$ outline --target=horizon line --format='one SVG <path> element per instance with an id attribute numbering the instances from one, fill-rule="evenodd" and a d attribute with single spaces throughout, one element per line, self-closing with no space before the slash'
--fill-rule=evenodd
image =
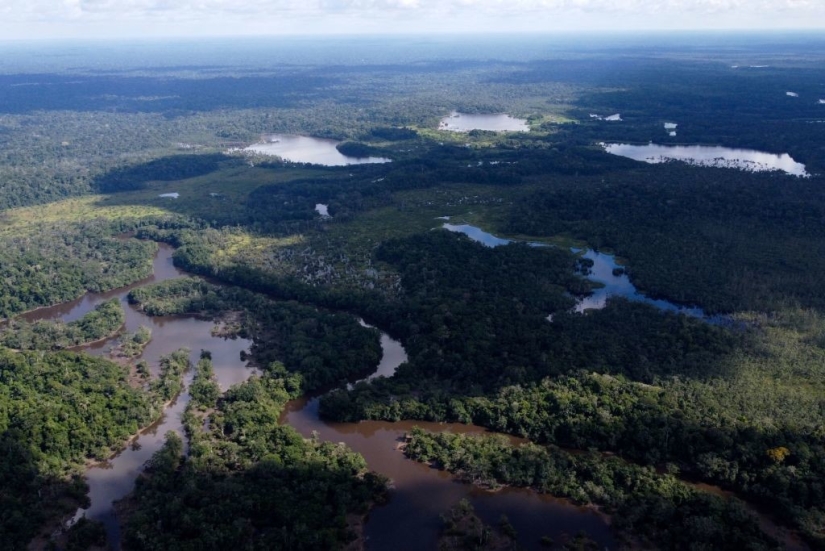
<path id="1" fill-rule="evenodd" d="M 545 38 L 577 36 L 637 36 L 641 33 L 645 35 L 736 35 L 740 36 L 755 35 L 783 35 L 791 33 L 811 35 L 821 34 L 825 39 L 825 28 L 795 27 L 785 28 L 737 28 L 723 29 L 711 28 L 656 29 L 644 28 L 600 29 L 559 29 L 548 31 L 516 31 L 512 30 L 496 31 L 446 31 L 386 32 L 313 32 L 257 34 L 154 35 L 112 36 L 44 36 L 0 38 L 0 43 L 25 43 L 57 41 L 88 42 L 155 42 L 161 40 L 179 40 L 183 41 L 233 39 L 237 40 L 291 38 L 321 39 L 326 38 L 385 38 L 394 39 L 416 37 L 451 38 L 489 37 L 528 38 Z"/>

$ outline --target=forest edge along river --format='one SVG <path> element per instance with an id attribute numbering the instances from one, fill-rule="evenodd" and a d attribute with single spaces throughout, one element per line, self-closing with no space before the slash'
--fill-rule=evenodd
<path id="1" fill-rule="evenodd" d="M 287 403 L 281 421 L 290 425 L 305 437 L 343 443 L 366 459 L 369 468 L 391 479 L 389 502 L 373 507 L 368 516 L 364 532 L 366 548 L 371 549 L 412 549 L 435 548 L 442 523 L 440 515 L 463 499 L 467 499 L 484 522 L 494 525 L 505 514 L 518 533 L 519 544 L 526 549 L 541 549 L 540 538 L 550 535 L 555 541 L 584 532 L 603 549 L 616 546 L 607 517 L 592 508 L 577 506 L 568 501 L 528 489 L 505 487 L 497 491 L 491 491 L 458 481 L 449 473 L 406 458 L 401 451 L 406 434 L 416 426 L 428 431 L 473 434 L 489 433 L 485 428 L 455 423 L 363 421 L 356 423 L 335 423 L 322 420 L 319 415 L 319 396 L 306 396 Z M 172 264 L 173 247 L 161 243 L 153 261 L 154 275 L 132 285 L 105 293 L 89 293 L 75 301 L 27 313 L 23 317 L 29 321 L 41 319 L 76 320 L 102 302 L 116 297 L 124 303 L 127 332 L 145 324 L 153 329 L 152 339 L 141 355 L 156 371 L 159 358 L 183 346 L 190 348 L 193 364 L 201 348 L 211 352 L 217 378 L 223 390 L 245 380 L 256 371 L 240 359 L 242 351 L 248 350 L 253 342 L 243 339 L 224 339 L 212 335 L 213 322 L 192 316 L 149 317 L 127 303 L 128 292 L 139 286 L 187 276 Z M 73 521 L 85 515 L 104 522 L 111 549 L 120 547 L 120 529 L 114 503 L 128 495 L 145 464 L 163 444 L 165 434 L 170 430 L 183 435 L 181 416 L 190 398 L 185 389 L 165 410 L 162 418 L 140 432 L 125 449 L 108 460 L 89 468 L 86 473 L 91 506 L 78 511 Z M 391 375 L 408 358 L 402 344 L 381 332 L 382 358 L 375 371 L 363 380 Z M 102 356 L 118 337 L 113 337 L 77 349 Z M 764 516 L 760 516 L 764 528 L 769 524 L 775 528 Z M 521 443 L 521 439 L 510 436 L 511 443 Z"/>
<path id="2" fill-rule="evenodd" d="M 602 548 L 612 547 L 614 543 L 606 517 L 591 508 L 576 506 L 567 501 L 527 489 L 506 487 L 494 492 L 457 481 L 450 473 L 407 459 L 401 451 L 406 434 L 415 426 L 431 432 L 448 432 L 466 434 L 482 434 L 490 432 L 481 427 L 457 423 L 363 421 L 356 423 L 336 423 L 322 420 L 319 415 L 319 396 L 299 398 L 288 403 L 282 417 L 283 422 L 293 427 L 306 437 L 317 437 L 324 441 L 341 442 L 365 457 L 369 468 L 392 480 L 389 502 L 371 509 L 365 528 L 366 549 L 398 549 L 402 550 L 435 549 L 442 522 L 440 516 L 462 499 L 467 499 L 484 522 L 495 525 L 504 514 L 517 531 L 519 544 L 526 549 L 541 549 L 540 539 L 547 535 L 557 540 L 584 532 Z M 402 345 L 382 332 L 381 341 L 383 356 L 375 375 L 390 375 L 407 357 Z M 507 437 L 515 444 L 524 441 L 515 437 Z"/>
<path id="3" fill-rule="evenodd" d="M 392 422 L 328 423 L 319 418 L 317 396 L 290 401 L 281 419 L 309 439 L 315 432 L 323 441 L 342 442 L 365 457 L 369 468 L 389 478 L 393 484 L 388 502 L 371 510 L 364 530 L 367 549 L 418 549 L 435 547 L 441 526 L 440 516 L 464 498 L 469 499 L 481 520 L 494 524 L 505 514 L 519 534 L 519 543 L 528 549 L 540 549 L 540 537 L 548 535 L 556 539 L 567 533 L 571 536 L 583 531 L 603 548 L 614 546 L 606 517 L 589 508 L 576 506 L 567 501 L 526 489 L 507 488 L 494 492 L 459 482 L 450 474 L 406 458 L 399 447 L 407 433 L 414 425 L 429 431 L 482 434 L 486 429 L 469 425 L 416 422 Z M 248 378 L 256 371 L 241 360 L 241 352 L 249 349 L 252 342 L 245 339 L 226 339 L 212 335 L 213 322 L 193 316 L 148 316 L 127 303 L 128 292 L 138 287 L 188 275 L 172 265 L 172 246 L 161 243 L 153 261 L 154 275 L 131 285 L 104 293 L 89 293 L 74 301 L 26 313 L 22 317 L 28 321 L 60 319 L 67 322 L 78 319 L 106 300 L 117 298 L 123 303 L 126 316 L 125 331 L 134 331 L 142 325 L 152 328 L 152 338 L 141 355 L 156 372 L 160 357 L 187 346 L 194 364 L 201 349 L 210 351 L 217 378 L 223 390 Z M 186 389 L 164 411 L 162 418 L 143 430 L 120 452 L 108 460 L 90 467 L 86 473 L 91 503 L 89 508 L 79 510 L 72 521 L 85 516 L 105 523 L 110 548 L 119 549 L 121 534 L 114 504 L 132 492 L 136 480 L 146 463 L 163 444 L 168 430 L 183 435 L 181 416 L 190 398 Z M 408 358 L 402 345 L 381 332 L 382 358 L 375 372 L 368 377 L 389 376 Z M 96 355 L 104 355 L 119 338 L 115 336 L 75 349 Z"/>
<path id="4" fill-rule="evenodd" d="M 614 296 L 648 304 L 660 310 L 684 314 L 717 322 L 722 320 L 718 317 L 707 317 L 701 308 L 676 304 L 666 300 L 650 298 L 641 293 L 629 279 L 624 266 L 619 265 L 614 255 L 587 249 L 570 248 L 572 252 L 592 262 L 584 277 L 600 285 L 592 290 L 590 294 L 578 300 L 574 310 L 579 313 L 594 309 L 603 309 L 607 304 L 608 299 Z M 472 240 L 489 247 L 496 247 L 518 242 L 511 239 L 501 238 L 472 225 L 444 223 L 441 227 L 451 232 L 464 234 Z M 531 246 L 541 247 L 547 245 L 543 243 L 527 242 Z"/>
<path id="5" fill-rule="evenodd" d="M 190 360 L 195 364 L 201 349 L 210 351 L 217 379 L 224 390 L 237 383 L 242 382 L 255 372 L 240 360 L 240 352 L 248 349 L 252 342 L 245 339 L 225 339 L 211 335 L 214 322 L 191 316 L 170 316 L 150 317 L 129 304 L 127 298 L 130 291 L 141 286 L 187 276 L 174 266 L 172 260 L 173 248 L 161 242 L 153 260 L 153 275 L 131 285 L 103 293 L 88 293 L 77 300 L 47 308 L 43 308 L 21 315 L 26 321 L 49 320 L 75 321 L 91 311 L 97 305 L 113 298 L 120 299 L 126 316 L 125 331 L 133 332 L 143 325 L 152 329 L 152 337 L 139 358 L 147 361 L 156 375 L 160 358 L 184 346 L 190 349 Z M 111 548 L 119 548 L 120 528 L 112 505 L 133 491 L 135 481 L 146 463 L 163 444 L 167 432 L 172 431 L 183 435 L 181 415 L 189 399 L 188 393 L 185 389 L 182 394 L 172 400 L 159 420 L 140 431 L 125 449 L 103 462 L 91 466 L 86 473 L 91 505 L 86 509 L 80 509 L 70 523 L 84 516 L 104 523 Z M 119 334 L 100 341 L 75 348 L 93 355 L 105 356 L 110 347 L 119 339 Z M 189 373 L 186 381 L 187 387 L 191 377 Z"/>

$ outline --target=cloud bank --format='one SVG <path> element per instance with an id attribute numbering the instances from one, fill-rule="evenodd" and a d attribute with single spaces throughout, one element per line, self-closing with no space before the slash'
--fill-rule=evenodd
<path id="1" fill-rule="evenodd" d="M 138 36 L 142 35 L 285 34 L 404 32 L 547 31 L 661 29 L 746 28 L 825 28 L 825 1 L 821 0 L 1 0 L 0 5 L 0 31 L 8 38 L 60 36 Z"/>

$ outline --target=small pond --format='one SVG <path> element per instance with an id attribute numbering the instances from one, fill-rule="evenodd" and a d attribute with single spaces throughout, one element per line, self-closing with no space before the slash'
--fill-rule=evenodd
<path id="1" fill-rule="evenodd" d="M 330 216 L 329 212 L 328 211 L 328 205 L 319 203 L 315 205 L 315 211 L 323 218 L 329 218 Z"/>
<path id="2" fill-rule="evenodd" d="M 606 116 L 590 113 L 589 117 L 596 120 L 600 120 L 612 122 L 622 122 L 621 113 L 616 113 L 612 115 Z"/>
<path id="3" fill-rule="evenodd" d="M 455 132 L 468 132 L 474 130 L 480 130 L 500 132 L 505 131 L 529 132 L 530 128 L 525 119 L 518 119 L 506 114 L 469 114 L 453 112 L 441 120 L 439 126 L 439 130 Z"/>

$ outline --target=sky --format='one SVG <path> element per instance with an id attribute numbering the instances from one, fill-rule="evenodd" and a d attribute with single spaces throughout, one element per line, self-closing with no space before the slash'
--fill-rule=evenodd
<path id="1" fill-rule="evenodd" d="M 653 30 L 758 30 L 825 29 L 825 0 L 0 0 L 0 37 L 8 39 L 175 37 L 312 34 L 490 33 L 612 31 Z"/>

